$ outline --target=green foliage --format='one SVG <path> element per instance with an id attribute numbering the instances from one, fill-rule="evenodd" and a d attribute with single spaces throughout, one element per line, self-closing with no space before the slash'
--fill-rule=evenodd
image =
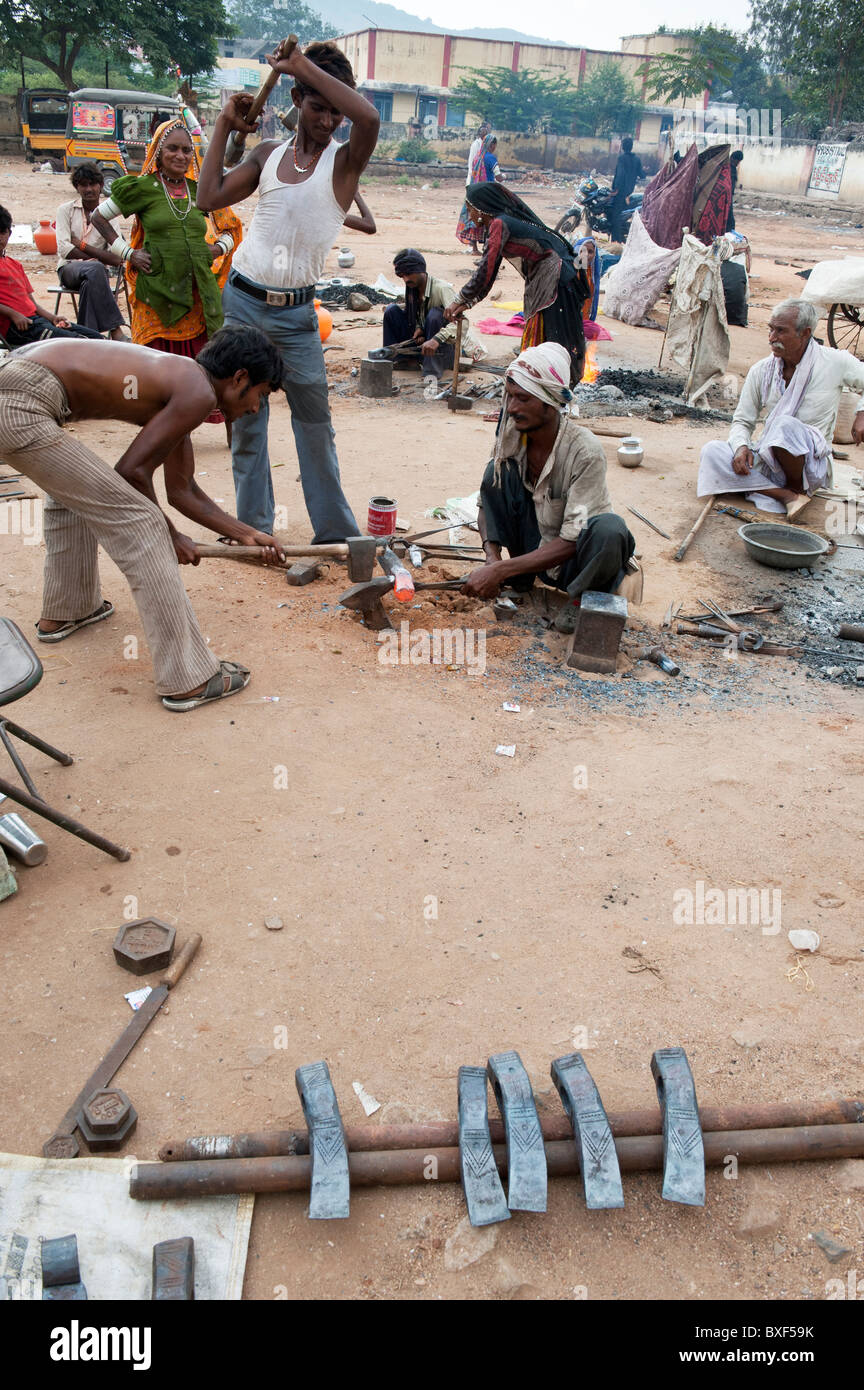
<path id="1" fill-rule="evenodd" d="M 401 174 L 395 181 L 398 186 L 411 186 L 413 187 L 417 185 L 417 180 L 414 178 L 406 174 Z"/>
<path id="2" fill-rule="evenodd" d="M 340 33 L 315 10 L 299 0 L 253 0 L 235 0 L 229 7 L 230 17 L 237 35 L 244 38 L 268 40 L 274 45 L 292 33 L 296 35 L 304 45 L 315 40 L 334 38 Z"/>
<path id="3" fill-rule="evenodd" d="M 394 158 L 414 163 L 428 163 L 436 161 L 435 152 L 421 139 L 407 139 L 400 142 L 395 149 Z"/>
<path id="4" fill-rule="evenodd" d="M 804 125 L 815 131 L 821 127 L 864 118 L 864 65 L 862 61 L 862 43 L 864 39 L 864 0 L 816 0 L 806 5 L 800 0 L 755 0 L 753 7 L 753 29 L 764 46 L 770 68 L 787 86 L 792 113 Z"/>
<path id="5" fill-rule="evenodd" d="M 609 59 L 593 68 L 576 93 L 575 112 L 576 129 L 578 133 L 603 136 L 622 134 L 631 129 L 641 113 L 643 104 L 640 96 L 619 64 Z"/>
<path id="6" fill-rule="evenodd" d="M 531 69 L 515 72 L 503 66 L 490 69 L 466 68 L 449 102 L 458 104 L 502 130 L 527 133 L 568 133 L 572 127 L 578 100 L 577 90 L 563 74 L 549 79 Z"/>
<path id="7" fill-rule="evenodd" d="M 646 94 L 649 100 L 677 103 L 700 94 L 718 80 L 728 83 L 737 56 L 739 37 L 727 29 L 708 25 L 685 32 L 696 41 L 693 49 L 659 55 L 646 60 L 637 71 L 637 77 L 647 77 Z"/>
<path id="8" fill-rule="evenodd" d="M 20 54 L 45 68 L 69 91 L 81 85 L 82 57 L 86 50 L 97 59 L 97 72 L 107 58 L 113 63 L 128 62 L 130 54 L 139 48 L 157 78 L 176 77 L 178 68 L 187 77 L 214 67 L 217 50 L 215 35 L 231 30 L 222 0 L 184 0 L 181 10 L 147 0 L 0 0 L 0 63 L 7 72 L 18 67 Z"/>
<path id="9" fill-rule="evenodd" d="M 171 94 L 177 91 L 177 81 L 155 75 L 149 68 L 125 54 L 122 58 L 109 57 L 109 85 L 114 88 L 143 90 Z M 75 64 L 75 78 L 77 87 L 103 87 L 105 83 L 105 55 L 94 48 L 84 48 Z M 56 73 L 28 58 L 24 58 L 24 71 L 27 88 L 57 88 L 61 86 Z M 15 94 L 21 87 L 21 65 L 16 61 L 8 65 L 4 62 L 0 77 L 0 93 Z"/>

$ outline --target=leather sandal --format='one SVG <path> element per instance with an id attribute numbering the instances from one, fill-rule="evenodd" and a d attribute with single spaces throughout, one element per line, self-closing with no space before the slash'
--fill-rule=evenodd
<path id="1" fill-rule="evenodd" d="M 251 678 L 249 669 L 233 661 L 221 660 L 219 671 L 210 677 L 202 693 L 198 695 L 183 697 L 164 696 L 161 701 L 165 708 L 173 712 L 187 712 L 200 706 L 229 696 L 239 692 L 247 686 Z M 229 679 L 228 689 L 224 687 L 224 677 Z"/>

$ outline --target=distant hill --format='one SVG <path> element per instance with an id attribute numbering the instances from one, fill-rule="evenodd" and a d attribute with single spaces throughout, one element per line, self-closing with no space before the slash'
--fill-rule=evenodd
<path id="1" fill-rule="evenodd" d="M 454 33 L 468 37 L 505 41 L 544 43 L 562 46 L 560 41 L 527 34 L 507 28 L 494 28 L 448 29 L 391 5 L 369 0 L 311 0 L 312 7 L 339 29 L 339 33 L 351 33 L 376 26 L 380 28 L 435 33 Z"/>

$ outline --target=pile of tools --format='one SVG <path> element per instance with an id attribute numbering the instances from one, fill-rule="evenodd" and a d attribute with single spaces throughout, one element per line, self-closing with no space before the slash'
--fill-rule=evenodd
<path id="1" fill-rule="evenodd" d="M 204 1195 L 308 1190 L 310 1219 L 347 1218 L 351 1187 L 461 1181 L 471 1223 L 478 1227 L 507 1219 L 512 1210 L 546 1211 L 547 1177 L 580 1174 L 588 1209 L 623 1207 L 622 1171 L 663 1170 L 662 1199 L 691 1206 L 705 1205 L 705 1166 L 722 1166 L 732 1157 L 745 1164 L 864 1156 L 864 1102 L 852 1099 L 805 1103 L 698 1108 L 693 1075 L 682 1047 L 656 1050 L 650 1062 L 660 1108 L 608 1114 L 580 1052 L 555 1059 L 551 1071 L 565 1114 L 539 1117 L 530 1080 L 517 1051 L 490 1056 L 485 1067 L 461 1066 L 458 1077 L 458 1121 L 433 1124 L 344 1127 L 326 1061 L 299 1067 L 294 1075 L 308 1130 L 201 1136 L 167 1143 L 160 1151 L 161 1163 L 138 1163 L 131 1172 L 130 1196 L 144 1201 Z M 491 1083 L 501 1119 L 489 1118 L 487 1082 Z M 507 1174 L 506 1197 L 500 1175 Z"/>

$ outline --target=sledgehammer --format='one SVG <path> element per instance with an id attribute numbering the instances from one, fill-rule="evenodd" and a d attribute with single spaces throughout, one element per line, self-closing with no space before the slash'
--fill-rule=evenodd
<path id="1" fill-rule="evenodd" d="M 349 578 L 356 582 L 365 582 L 372 579 L 378 542 L 375 537 L 357 536 L 348 538 L 346 542 L 324 544 L 295 545 L 276 543 L 286 556 L 292 559 L 303 557 L 323 559 L 328 558 L 347 559 Z M 249 546 L 200 543 L 196 545 L 197 554 L 203 558 L 225 558 L 246 560 L 250 559 L 261 560 L 262 548 L 258 546 Z"/>

